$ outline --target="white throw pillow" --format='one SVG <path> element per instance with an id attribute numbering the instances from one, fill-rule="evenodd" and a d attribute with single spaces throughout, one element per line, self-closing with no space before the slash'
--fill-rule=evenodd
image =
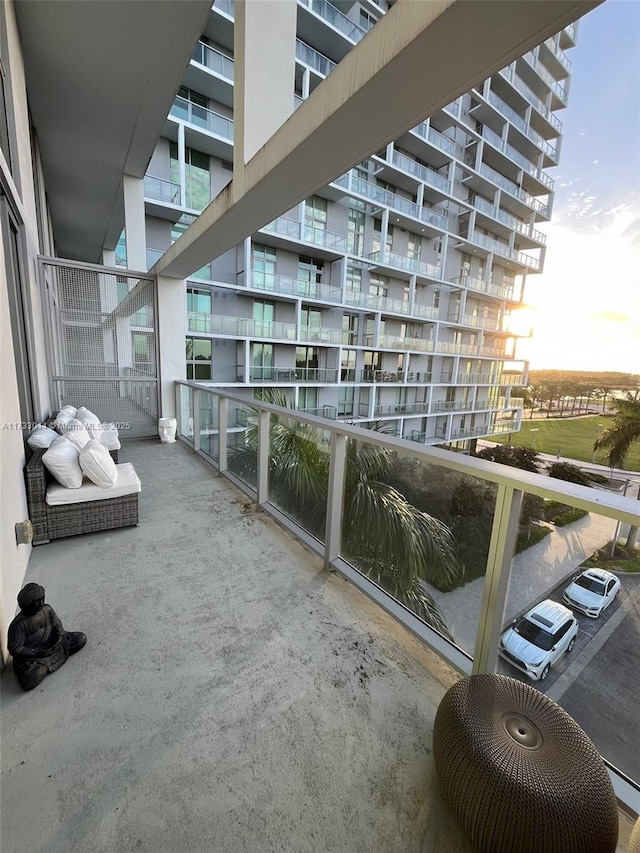
<path id="1" fill-rule="evenodd" d="M 99 441 L 101 437 L 102 427 L 100 419 L 92 412 L 84 407 L 80 407 L 78 411 L 77 418 L 84 426 L 88 430 L 90 437 Z"/>
<path id="2" fill-rule="evenodd" d="M 106 447 L 96 440 L 91 440 L 80 450 L 79 457 L 79 463 L 83 473 L 95 484 L 103 488 L 108 488 L 116 484 L 118 476 L 116 465 L 109 453 Z"/>
<path id="3" fill-rule="evenodd" d="M 102 433 L 99 440 L 109 450 L 119 450 L 121 446 L 119 439 L 119 435 L 117 427 L 112 423 L 102 423 Z"/>
<path id="4" fill-rule="evenodd" d="M 84 426 L 79 420 L 74 418 L 63 425 L 62 430 L 62 435 L 70 441 L 80 450 L 86 443 L 90 441 L 92 437 Z"/>
<path id="5" fill-rule="evenodd" d="M 60 412 L 69 412 L 73 418 L 77 418 L 78 409 L 70 404 L 66 404 L 60 408 Z"/>
<path id="6" fill-rule="evenodd" d="M 79 449 L 64 436 L 58 436 L 43 455 L 42 462 L 56 480 L 65 487 L 73 489 L 81 487 L 83 478 L 82 470 L 79 463 Z"/>
<path id="7" fill-rule="evenodd" d="M 53 423 L 53 426 L 56 431 L 61 434 L 64 430 L 65 425 L 70 421 L 74 419 L 75 417 L 70 410 L 63 409 L 57 414 Z"/>
<path id="8" fill-rule="evenodd" d="M 47 449 L 55 439 L 59 437 L 58 433 L 44 425 L 40 424 L 35 427 L 26 441 L 32 449 Z"/>

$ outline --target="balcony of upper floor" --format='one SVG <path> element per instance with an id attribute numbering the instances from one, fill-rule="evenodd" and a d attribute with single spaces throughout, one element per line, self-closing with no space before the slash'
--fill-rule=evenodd
<path id="1" fill-rule="evenodd" d="M 495 331 L 499 331 L 503 330 L 504 324 L 504 318 L 502 314 L 498 313 L 489 313 L 485 314 L 480 312 L 472 313 L 464 312 L 460 310 L 450 311 L 446 319 L 447 324 L 467 326 L 476 329 L 481 329 Z"/>
<path id="2" fill-rule="evenodd" d="M 185 141 L 187 146 L 201 152 L 229 162 L 233 160 L 233 149 L 234 123 L 232 119 L 207 108 L 194 103 L 177 94 L 170 110 L 163 133 L 164 136 L 174 141 L 178 140 L 178 127 L 181 123 L 185 129 Z"/>
<path id="3" fill-rule="evenodd" d="M 476 155 L 471 155 L 465 162 L 466 168 L 462 178 L 462 184 L 486 197 L 494 194 L 497 186 L 501 191 L 499 207 L 510 210 L 522 218 L 529 217 L 533 211 L 536 218 L 548 220 L 550 216 L 550 206 L 523 189 L 503 174 L 484 162 L 479 161 Z"/>
<path id="4" fill-rule="evenodd" d="M 186 70 L 183 85 L 196 92 L 228 107 L 233 108 L 234 66 L 234 61 L 233 57 L 200 40 L 196 45 L 192 58 Z"/>
<path id="5" fill-rule="evenodd" d="M 292 342 L 299 340 L 298 328 L 296 322 L 267 321 L 244 317 L 238 317 L 215 314 L 208 314 L 196 312 L 187 312 L 187 332 L 232 338 L 253 338 Z"/>
<path id="6" fill-rule="evenodd" d="M 481 130 L 481 136 L 494 150 L 499 152 L 512 163 L 516 165 L 515 173 L 523 172 L 521 179 L 522 188 L 534 195 L 553 192 L 554 182 L 543 170 L 539 168 L 528 158 L 506 140 L 485 124 Z M 491 157 L 491 151 L 485 150 L 483 159 L 490 163 Z M 503 165 L 498 157 L 495 165 Z"/>
<path id="7" fill-rule="evenodd" d="M 548 105 L 540 98 L 532 90 L 518 75 L 513 65 L 501 69 L 498 75 L 492 79 L 491 85 L 504 100 L 523 109 L 531 106 L 530 124 L 543 135 L 552 134 L 559 137 L 562 133 L 562 123 Z"/>
<path id="8" fill-rule="evenodd" d="M 513 301 L 518 301 L 515 297 L 514 289 L 513 285 L 500 285 L 492 283 L 485 279 L 481 279 L 468 275 L 463 274 L 451 278 L 450 282 L 452 286 L 466 289 L 502 300 Z"/>
<path id="9" fill-rule="evenodd" d="M 439 170 L 447 166 L 455 156 L 456 150 L 456 145 L 455 141 L 434 127 L 430 118 L 401 135 L 396 141 L 396 146 L 413 157 L 427 163 L 435 169 Z"/>
<path id="10" fill-rule="evenodd" d="M 484 217 L 489 217 L 491 221 L 488 225 L 507 238 L 512 230 L 519 234 L 520 245 L 524 248 L 538 248 L 546 245 L 546 235 L 529 223 L 491 203 L 478 195 L 474 194 L 470 204 Z M 475 221 L 479 221 L 478 216 Z M 504 226 L 501 230 L 500 226 Z"/>
<path id="11" fill-rule="evenodd" d="M 288 384 L 296 385 L 303 384 L 319 384 L 334 385 L 339 380 L 339 372 L 336 368 L 284 366 L 247 365 L 237 364 L 236 369 L 237 382 L 245 383 Z"/>
<path id="12" fill-rule="evenodd" d="M 451 195 L 452 187 L 448 176 L 418 162 L 397 149 L 393 148 L 390 159 L 376 155 L 372 157 L 376 167 L 375 176 L 381 178 L 395 186 L 415 194 L 419 184 L 424 184 L 424 196 L 432 203 L 437 204 L 445 200 Z"/>
<path id="13" fill-rule="evenodd" d="M 297 11 L 297 34 L 306 42 L 311 44 L 333 61 L 337 63 L 365 36 L 369 26 L 362 26 L 353 20 L 344 12 L 326 0 L 298 0 Z"/>
<path id="14" fill-rule="evenodd" d="M 456 236 L 456 248 L 463 247 L 467 244 L 484 250 L 487 254 L 496 254 L 530 270 L 537 271 L 541 269 L 541 264 L 540 260 L 516 249 L 496 239 L 480 233 L 476 230 L 471 229 L 465 234 L 460 234 Z"/>
<path id="15" fill-rule="evenodd" d="M 320 227 L 316 224 L 309 224 L 283 216 L 282 216 L 260 228 L 261 241 L 274 246 L 291 250 L 291 242 L 313 247 L 315 256 L 325 259 L 336 260 L 347 252 L 347 240 L 345 236 Z"/>
<path id="16" fill-rule="evenodd" d="M 369 368 L 364 368 L 359 371 L 359 378 L 360 382 L 367 384 L 371 383 L 376 384 L 429 384 L 432 380 L 432 371 L 420 371 L 399 369 L 395 371 Z"/>
<path id="17" fill-rule="evenodd" d="M 336 63 L 297 37 L 296 41 L 295 56 L 297 61 L 307 68 L 314 74 L 323 79 L 327 77 L 336 66 Z"/>
<path id="18" fill-rule="evenodd" d="M 344 303 L 349 306 L 354 306 L 372 311 L 378 311 L 384 314 L 396 314 L 409 317 L 416 317 L 421 319 L 436 320 L 439 314 L 439 309 L 434 306 L 420 303 L 417 299 L 413 301 L 386 296 L 369 294 L 360 291 L 346 290 L 344 296 Z"/>
<path id="19" fill-rule="evenodd" d="M 352 171 L 331 182 L 333 187 L 339 187 L 355 198 L 372 202 L 376 208 L 388 208 L 393 215 L 393 223 L 412 231 L 416 231 L 416 224 L 420 225 L 420 232 L 428 236 L 438 236 L 448 229 L 448 212 L 440 212 L 419 204 L 398 194 L 359 177 Z"/>
<path id="20" fill-rule="evenodd" d="M 329 849 L 396 849 L 398 840 L 411 847 L 471 853 L 472 848 L 442 802 L 432 758 L 431 733 L 438 703 L 460 675 L 353 585 L 324 568 L 321 560 L 182 442 L 164 446 L 157 440 L 124 441 L 120 457 L 133 463 L 142 481 L 139 526 L 60 540 L 34 548 L 25 580 L 45 583 L 47 597 L 66 627 L 87 632 L 87 646 L 45 681 L 43 694 L 22 694 L 9 666 L 2 673 L 3 850 L 114 850 L 199 851 L 211 846 L 229 853 L 280 848 L 300 850 L 323 844 Z M 82 566 L 82 574 L 70 582 L 69 566 Z M 38 802 L 38 820 L 33 819 L 33 803 Z"/>
<path id="21" fill-rule="evenodd" d="M 358 416 L 366 419 L 377 418 L 391 417 L 412 416 L 426 414 L 429 407 L 427 402 L 407 402 L 406 403 L 378 404 L 360 403 L 358 407 Z"/>
<path id="22" fill-rule="evenodd" d="M 433 264 L 414 258 L 399 254 L 387 249 L 383 250 L 382 249 L 368 254 L 369 262 L 369 266 L 373 269 L 388 269 L 396 273 L 402 272 L 427 278 L 440 280 L 442 277 L 442 268 Z"/>
<path id="23" fill-rule="evenodd" d="M 294 300 L 304 299 L 311 301 L 342 303 L 342 289 L 337 286 L 320 282 L 298 279 L 254 269 L 249 271 L 248 276 L 240 275 L 239 282 L 243 284 L 247 291 L 259 291 L 263 293 L 271 293 L 286 297 L 290 297 Z"/>
<path id="24" fill-rule="evenodd" d="M 539 47 L 539 58 L 550 70 L 554 77 L 558 79 L 563 79 L 569 76 L 571 72 L 571 61 L 560 45 L 561 41 L 568 47 L 573 46 L 567 43 L 574 39 L 567 34 L 552 37 L 544 41 Z M 568 31 L 573 33 L 573 37 L 575 37 L 575 29 Z"/>
<path id="25" fill-rule="evenodd" d="M 538 58 L 538 52 L 534 50 L 526 53 L 516 63 L 516 71 L 526 84 L 538 97 L 544 101 L 548 91 L 552 95 L 550 107 L 553 111 L 566 107 L 568 99 L 568 85 L 566 81 L 557 80 L 549 71 Z"/>

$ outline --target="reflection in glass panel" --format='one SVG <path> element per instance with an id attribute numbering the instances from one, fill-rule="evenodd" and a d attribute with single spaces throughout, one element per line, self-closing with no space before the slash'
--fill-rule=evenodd
<path id="1" fill-rule="evenodd" d="M 640 573 L 624 571 L 636 562 L 625 549 L 630 527 L 592 512 L 588 513 L 565 504 L 526 495 L 520 521 L 522 533 L 512 562 L 499 647 L 497 671 L 533 685 L 558 703 L 581 725 L 606 760 L 633 779 L 640 780 L 640 751 L 629 746 L 638 743 L 640 736 L 637 709 L 637 685 L 640 681 L 640 657 L 637 650 L 640 633 Z"/>
<path id="2" fill-rule="evenodd" d="M 219 450 L 218 429 L 218 396 L 200 390 L 199 405 L 200 443 L 200 449 L 211 458 L 217 462 Z"/>
<path id="3" fill-rule="evenodd" d="M 342 554 L 357 568 L 427 623 L 470 654 L 474 651 L 496 499 L 496 487 L 486 481 L 421 461 L 408 454 L 397 454 L 381 447 L 349 441 L 344 498 Z"/>
<path id="4" fill-rule="evenodd" d="M 272 415 L 269 440 L 270 454 L 269 481 L 269 500 L 320 541 L 324 542 L 329 463 L 329 433 L 312 425 L 305 424 L 292 417 Z"/>
<path id="5" fill-rule="evenodd" d="M 179 421 L 180 427 L 180 434 L 188 440 L 192 440 L 193 436 L 193 401 L 192 390 L 189 386 L 179 385 L 178 388 L 180 415 Z"/>
<path id="6" fill-rule="evenodd" d="M 252 407 L 242 405 L 229 401 L 228 430 L 228 470 L 253 489 L 257 489 L 257 458 L 258 436 L 258 410 Z"/>

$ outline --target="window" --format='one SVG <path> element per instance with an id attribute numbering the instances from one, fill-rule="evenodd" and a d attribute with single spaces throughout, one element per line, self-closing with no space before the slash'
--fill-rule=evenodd
<path id="1" fill-rule="evenodd" d="M 321 282 L 323 271 L 323 262 L 306 256 L 300 256 L 298 263 L 298 294 L 312 298 L 319 298 L 320 290 L 318 286 Z"/>
<path id="2" fill-rule="evenodd" d="M 257 381 L 269 380 L 273 379 L 273 345 L 269 343 L 253 343 L 251 347 L 252 368 L 251 369 L 251 379 Z"/>
<path id="3" fill-rule="evenodd" d="M 416 235 L 410 234 L 408 238 L 407 247 L 407 256 L 409 259 L 418 260 L 420 259 L 421 245 L 421 238 Z"/>
<path id="4" fill-rule="evenodd" d="M 252 245 L 252 263 L 253 267 L 252 278 L 253 287 L 266 290 L 274 290 L 276 281 L 275 273 L 276 265 L 276 248 L 257 243 Z"/>
<path id="5" fill-rule="evenodd" d="M 322 242 L 323 234 L 326 229 L 327 219 L 327 200 L 313 195 L 313 197 L 305 201 L 305 213 L 304 222 L 305 226 L 304 235 L 306 240 L 313 242 Z"/>
<path id="6" fill-rule="evenodd" d="M 360 8 L 360 19 L 359 21 L 361 28 L 367 31 L 373 27 L 377 20 L 374 16 L 364 9 Z"/>
<path id="7" fill-rule="evenodd" d="M 461 277 L 469 275 L 471 270 L 471 255 L 467 253 L 461 253 L 461 258 L 460 275 Z"/>
<path id="8" fill-rule="evenodd" d="M 208 380 L 212 379 L 212 340 L 205 338 L 187 337 L 186 342 L 187 380 Z"/>
<path id="9" fill-rule="evenodd" d="M 343 316 L 343 332 L 342 341 L 344 344 L 357 345 L 359 321 L 359 315 L 355 313 L 345 313 Z"/>
<path id="10" fill-rule="evenodd" d="M 317 381 L 319 377 L 318 371 L 319 367 L 319 353 L 318 348 L 310 346 L 309 347 L 299 346 L 296 349 L 296 378 L 301 381 Z"/>
<path id="11" fill-rule="evenodd" d="M 306 411 L 318 409 L 318 388 L 299 388 L 298 408 Z"/>
<path id="12" fill-rule="evenodd" d="M 301 311 L 301 326 L 304 331 L 306 329 L 310 340 L 320 340 L 320 331 L 322 327 L 322 311 L 314 309 L 304 308 Z"/>
<path id="13" fill-rule="evenodd" d="M 440 289 L 435 287 L 434 292 L 434 299 L 433 304 L 434 308 L 439 308 L 440 302 Z"/>
<path id="14" fill-rule="evenodd" d="M 341 360 L 341 381 L 355 381 L 356 361 L 356 350 L 343 350 Z"/>
<path id="15" fill-rule="evenodd" d="M 198 313 L 208 315 L 212 313 L 211 291 L 205 290 L 200 290 L 195 288 L 187 287 L 187 312 L 192 313 Z"/>
<path id="16" fill-rule="evenodd" d="M 262 300 L 254 300 L 253 305 L 253 334 L 257 336 L 265 336 L 270 337 L 273 333 L 273 327 L 275 308 L 275 303 Z"/>
<path id="17" fill-rule="evenodd" d="M 351 387 L 342 387 L 339 389 L 338 406 L 338 416 L 352 416 L 354 409 L 354 403 L 355 389 L 352 385 Z"/>
<path id="18" fill-rule="evenodd" d="M 349 295 L 354 296 L 360 294 L 362 281 L 362 270 L 348 264 L 346 272 L 346 289 L 347 301 L 349 301 Z"/>
<path id="19" fill-rule="evenodd" d="M 378 297 L 387 298 L 389 287 L 389 280 L 387 276 L 370 275 L 369 292 L 370 295 Z"/>
<path id="20" fill-rule="evenodd" d="M 187 147 L 185 151 L 185 191 L 186 195 L 185 202 L 187 207 L 201 212 L 209 203 L 211 199 L 210 180 L 210 164 L 208 155 Z M 175 183 L 180 184 L 180 166 L 178 158 L 178 147 L 176 142 L 170 142 L 170 180 Z"/>
<path id="21" fill-rule="evenodd" d="M 347 244 L 349 252 L 358 255 L 362 255 L 364 250 L 364 242 L 365 214 L 363 210 L 356 209 L 351 205 L 348 214 L 348 240 Z"/>

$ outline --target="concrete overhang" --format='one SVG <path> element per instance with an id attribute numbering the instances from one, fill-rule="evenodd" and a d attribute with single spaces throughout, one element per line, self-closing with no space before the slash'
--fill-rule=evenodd
<path id="1" fill-rule="evenodd" d="M 600 4 L 602 0 L 424 0 L 398 0 L 388 13 L 377 23 L 244 167 L 234 162 L 234 179 L 153 267 L 153 273 L 184 278 L 234 246 L 249 235 L 288 210 L 486 78 Z"/>
<path id="2" fill-rule="evenodd" d="M 15 4 L 24 57 L 29 105 L 41 153 L 57 253 L 67 258 L 99 263 L 103 247 L 114 248 L 123 226 L 122 179 L 124 173 L 142 178 L 209 12 L 212 0 L 191 0 L 184 2 L 113 0 L 23 0 Z"/>

